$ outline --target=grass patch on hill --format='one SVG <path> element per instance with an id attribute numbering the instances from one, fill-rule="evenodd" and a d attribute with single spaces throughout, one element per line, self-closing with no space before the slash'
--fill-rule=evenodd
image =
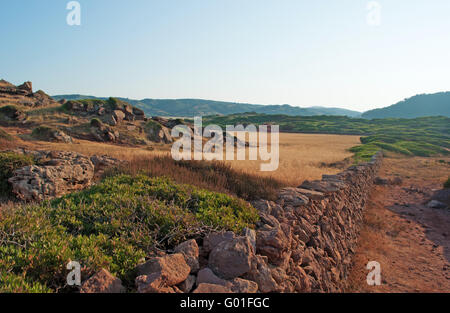
<path id="1" fill-rule="evenodd" d="M 128 287 L 133 288 L 134 269 L 141 259 L 150 256 L 158 248 L 168 249 L 189 238 L 195 238 L 213 229 L 240 231 L 247 226 L 252 227 L 258 220 L 258 215 L 255 209 L 244 201 L 227 195 L 213 192 L 187 185 L 177 184 L 167 178 L 152 178 L 141 175 L 135 177 L 121 175 L 107 178 L 99 184 L 87 190 L 62 197 L 39 205 L 8 208 L 0 211 L 0 290 L 6 292 L 28 291 L 26 292 L 57 291 L 64 287 L 67 273 L 66 266 L 72 259 L 78 261 L 82 266 L 82 275 L 84 280 L 101 268 L 106 268 L 123 280 Z"/>
<path id="2" fill-rule="evenodd" d="M 140 157 L 136 158 L 127 165 L 111 171 L 111 175 L 119 173 L 131 175 L 144 174 L 153 177 L 166 176 L 180 183 L 189 184 L 218 192 L 230 194 L 246 200 L 266 199 L 275 201 L 279 190 L 286 185 L 272 177 L 264 177 L 234 169 L 230 165 L 223 162 L 193 161 L 175 161 L 169 156 L 160 156 L 156 157 Z"/>
<path id="3" fill-rule="evenodd" d="M 426 117 L 411 119 L 402 119 L 394 118 L 373 120 L 338 116 L 313 116 L 307 117 L 303 116 L 269 115 L 249 113 L 226 116 L 211 116 L 203 119 L 203 125 L 216 124 L 222 127 L 226 125 L 251 124 L 259 125 L 264 124 L 280 125 L 280 131 L 287 132 L 362 135 L 361 141 L 362 145 L 351 149 L 357 162 L 369 160 L 376 151 L 380 150 L 412 156 L 450 155 L 450 118 L 444 117 Z"/>

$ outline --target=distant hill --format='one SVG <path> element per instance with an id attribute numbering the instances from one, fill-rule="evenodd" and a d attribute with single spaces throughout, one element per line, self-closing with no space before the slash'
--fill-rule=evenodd
<path id="1" fill-rule="evenodd" d="M 431 116 L 443 116 L 450 117 L 450 92 L 439 92 L 441 93 L 429 94 L 423 94 L 414 96 L 391 106 L 384 108 L 368 111 L 362 114 L 362 117 L 371 119 L 378 118 L 413 118 Z"/>
<path id="2" fill-rule="evenodd" d="M 125 98 L 117 98 L 143 110 L 147 115 L 154 116 L 187 117 L 202 115 L 202 116 L 211 115 L 227 115 L 231 114 L 251 112 L 267 114 L 281 114 L 293 116 L 339 115 L 341 116 L 358 117 L 362 116 L 360 112 L 337 108 L 313 107 L 307 108 L 303 108 L 286 105 L 260 105 L 241 103 L 226 102 L 197 99 L 150 99 L 136 100 Z M 92 99 L 107 99 L 83 95 L 75 94 L 70 95 L 57 95 L 52 97 L 56 100 L 64 99 L 69 100 Z"/>

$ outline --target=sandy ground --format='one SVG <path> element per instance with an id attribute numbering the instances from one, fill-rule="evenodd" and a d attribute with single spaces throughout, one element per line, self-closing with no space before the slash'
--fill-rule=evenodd
<path id="1" fill-rule="evenodd" d="M 450 175 L 449 159 L 435 159 L 413 158 L 411 159 L 385 159 L 380 176 L 389 177 L 400 176 L 403 180 L 402 186 L 377 186 L 371 196 L 365 215 L 365 221 L 354 260 L 353 270 L 350 275 L 348 292 L 450 292 L 450 210 L 434 209 L 425 206 L 442 187 L 442 183 Z M 366 282 L 366 278 L 369 271 L 365 267 L 369 261 L 378 261 L 381 265 L 381 272 L 382 282 L 381 286 L 369 286 Z M 446 193 L 447 202 L 449 193 Z"/>

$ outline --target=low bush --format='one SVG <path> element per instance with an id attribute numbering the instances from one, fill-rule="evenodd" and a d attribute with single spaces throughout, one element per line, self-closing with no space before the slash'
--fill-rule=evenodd
<path id="1" fill-rule="evenodd" d="M 78 261 L 82 266 L 82 275 L 84 280 L 101 268 L 105 268 L 123 280 L 126 286 L 133 288 L 134 269 L 141 259 L 150 256 L 158 249 L 168 249 L 187 239 L 196 238 L 213 229 L 240 231 L 245 227 L 253 227 L 258 220 L 256 209 L 240 199 L 186 185 L 177 184 L 167 178 L 152 178 L 140 175 L 135 177 L 122 175 L 108 178 L 87 190 L 69 195 L 36 206 L 6 208 L 0 212 L 0 273 L 9 273 L 8 280 L 0 282 L 0 289 L 16 292 L 24 291 L 60 291 L 64 288 L 67 272 L 66 265 L 73 260 Z"/>

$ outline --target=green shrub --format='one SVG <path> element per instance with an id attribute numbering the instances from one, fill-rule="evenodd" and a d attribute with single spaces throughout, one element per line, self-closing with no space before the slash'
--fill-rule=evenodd
<path id="1" fill-rule="evenodd" d="M 0 289 L 11 291 L 47 291 L 46 286 L 54 291 L 64 287 L 67 273 L 66 265 L 72 260 L 78 261 L 82 266 L 82 276 L 84 280 L 101 268 L 105 268 L 123 280 L 124 284 L 130 288 L 134 288 L 134 269 L 141 259 L 148 256 L 158 248 L 168 249 L 189 238 L 195 238 L 212 229 L 241 231 L 246 225 L 251 227 L 259 220 L 256 210 L 245 202 L 239 199 L 185 185 L 176 184 L 166 178 L 151 178 L 144 176 L 133 177 L 122 175 L 105 179 L 102 183 L 87 190 L 62 197 L 39 205 L 10 208 L 3 211 L 0 220 L 0 273 L 10 273 L 14 284 L 0 282 Z"/>
<path id="2" fill-rule="evenodd" d="M 18 154 L 10 152 L 4 152 L 0 154 L 0 195 L 7 196 L 11 196 L 11 187 L 7 180 L 12 177 L 14 170 L 26 166 L 34 164 L 33 158 L 29 156 Z"/>
<path id="3" fill-rule="evenodd" d="M 97 118 L 93 118 L 90 123 L 91 127 L 94 127 L 98 128 L 102 127 L 103 123 Z"/>
<path id="4" fill-rule="evenodd" d="M 53 134 L 55 131 L 55 129 L 50 127 L 44 126 L 39 126 L 33 130 L 31 136 L 36 139 L 45 141 L 53 138 Z"/>
<path id="5" fill-rule="evenodd" d="M 25 279 L 22 276 L 6 272 L 0 272 L 0 282 L 1 280 L 0 289 L 0 293 L 50 293 L 52 292 L 50 288 L 37 282 L 30 282 Z"/>
<path id="6" fill-rule="evenodd" d="M 444 188 L 450 188 L 450 176 L 444 184 Z"/>

